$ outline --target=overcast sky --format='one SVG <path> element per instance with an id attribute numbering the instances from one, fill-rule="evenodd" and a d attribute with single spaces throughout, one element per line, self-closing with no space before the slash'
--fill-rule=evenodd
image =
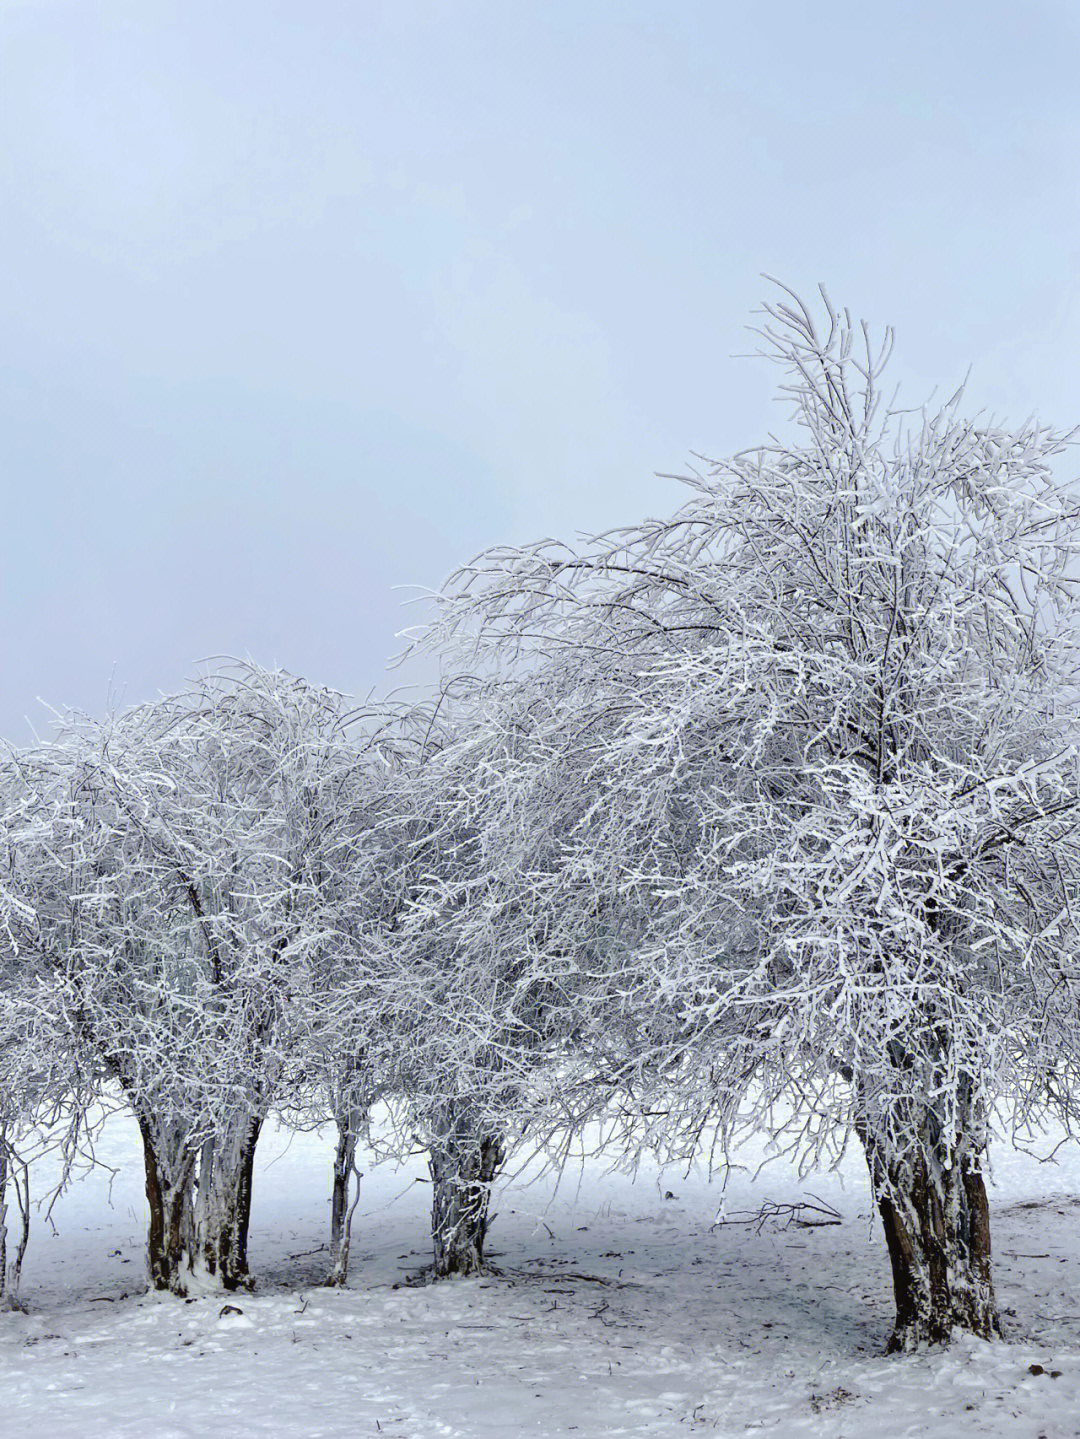
<path id="1" fill-rule="evenodd" d="M 818 281 L 860 316 L 899 330 L 893 370 L 913 404 L 936 382 L 947 395 L 972 365 L 969 400 L 1003 418 L 1080 422 L 1080 9 L 1073 0 L 926 4 L 791 0 L 571 0 L 567 3 L 365 0 L 0 1 L 2 29 L 2 615 L 0 619 L 0 734 L 20 742 L 48 722 L 40 700 L 102 712 L 111 690 L 135 701 L 180 684 L 204 655 L 246 654 L 356 693 L 398 682 L 384 670 L 398 630 L 416 618 L 399 586 L 437 586 L 454 565 L 492 543 L 607 527 L 674 507 L 678 487 L 654 474 L 683 468 L 694 451 L 715 457 L 754 443 L 779 422 L 773 367 L 738 356 L 767 271 L 809 295 Z"/>

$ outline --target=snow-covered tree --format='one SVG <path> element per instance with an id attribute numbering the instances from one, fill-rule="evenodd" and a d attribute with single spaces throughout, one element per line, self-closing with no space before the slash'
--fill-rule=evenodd
<path id="1" fill-rule="evenodd" d="M 149 1258 L 152 1285 L 179 1293 L 205 1283 L 232 1288 L 248 1284 L 247 1243 L 255 1144 L 286 1067 L 281 1045 L 292 996 L 324 949 L 337 943 L 327 897 L 347 862 L 343 824 L 351 813 L 342 798 L 357 758 L 345 739 L 345 700 L 284 673 L 245 665 L 205 677 L 187 691 L 94 724 L 77 716 L 62 716 L 53 741 L 19 755 L 19 785 L 6 817 L 5 911 L 12 950 L 63 987 L 69 1014 L 131 1105 L 142 1133 L 150 1209 Z"/>
<path id="2" fill-rule="evenodd" d="M 408 875 L 394 884 L 402 898 L 379 965 L 388 976 L 399 1030 L 396 1091 L 404 1098 L 409 1123 L 431 1154 L 435 1276 L 476 1273 L 482 1265 L 491 1187 L 507 1154 L 522 1138 L 557 1150 L 627 1084 L 642 1060 L 642 1044 L 627 1045 L 622 1032 L 638 975 L 630 963 L 632 911 L 598 876 L 596 864 L 574 868 L 564 864 L 564 843 L 580 839 L 596 801 L 588 783 L 596 745 L 604 736 L 561 725 L 567 705 L 563 676 L 549 670 L 491 688 L 455 686 L 440 705 L 440 725 L 426 734 L 421 761 L 401 768 L 389 802 L 400 814 L 399 852 Z"/>
<path id="3" fill-rule="evenodd" d="M 642 1043 L 641 1081 L 669 1085 L 676 1129 L 691 1137 L 718 1118 L 726 1134 L 741 1095 L 743 1116 L 820 1158 L 852 1132 L 863 1143 L 891 1257 L 898 1312 L 892 1348 L 946 1339 L 955 1327 L 988 1336 L 996 1327 L 984 1169 L 992 1105 L 1004 1094 L 1074 1112 L 1076 1090 L 1076 640 L 1074 582 L 1080 523 L 1074 495 L 1056 481 L 1051 464 L 1068 439 L 1031 421 L 1013 430 L 961 417 L 959 393 L 937 411 L 905 412 L 883 402 L 879 384 L 892 336 L 880 347 L 825 300 L 824 328 L 787 292 L 764 312 L 765 352 L 782 365 L 798 431 L 687 478 L 693 496 L 675 515 L 570 546 L 550 542 L 488 553 L 452 580 L 428 642 L 464 644 L 478 661 L 507 660 L 534 676 L 553 665 L 563 673 L 561 713 L 540 728 L 565 735 L 602 735 L 579 778 L 595 799 L 560 835 L 555 897 L 591 873 L 596 895 L 630 916 L 636 982 L 625 987 L 627 1055 Z"/>
<path id="4" fill-rule="evenodd" d="M 328 1285 L 343 1285 L 347 1278 L 351 1215 L 358 1193 L 357 1146 L 367 1134 L 371 1108 L 379 1101 L 401 1093 L 403 1033 L 410 1029 L 407 996 L 397 988 L 399 966 L 388 959 L 409 893 L 411 851 L 405 830 L 411 816 L 401 811 L 402 776 L 421 762 L 431 727 L 430 707 L 385 702 L 365 704 L 348 715 L 351 765 L 334 799 L 333 826 L 339 841 L 334 864 L 319 871 L 318 888 L 332 941 L 320 946 L 305 965 L 303 984 L 296 984 L 279 1044 L 285 1060 L 280 1106 L 286 1122 L 295 1126 L 322 1125 L 329 1116 L 337 1130 L 332 1182 Z M 397 1156 L 411 1148 L 411 1136 L 402 1131 L 386 1138 L 386 1153 Z"/>
<path id="5" fill-rule="evenodd" d="M 501 1135 L 484 1116 L 476 1082 L 477 1063 L 486 1078 L 493 1058 L 483 1042 L 484 1018 L 476 1006 L 476 955 L 463 947 L 456 925 L 463 896 L 476 900 L 475 834 L 461 802 L 457 771 L 444 760 L 453 747 L 449 707 L 440 703 L 385 708 L 368 716 L 367 806 L 352 831 L 350 905 L 340 916 L 351 940 L 346 964 L 337 967 L 315 1010 L 335 1058 L 329 1088 L 336 1093 L 341 1082 L 357 1116 L 356 1085 L 389 1101 L 395 1131 L 382 1139 L 385 1149 L 401 1154 L 419 1146 L 429 1151 L 433 1188 L 432 1223 L 435 1277 L 474 1273 L 481 1267 L 491 1182 L 504 1156 Z M 341 1177 L 352 1154 L 348 1127 L 339 1122 L 340 1143 L 335 1170 L 335 1217 L 341 1208 Z M 454 1002 L 468 990 L 468 1020 Z M 340 1252 L 340 1231 L 335 1224 L 331 1247 Z M 356 1066 L 355 1055 L 364 1053 L 363 1073 Z"/>
<path id="6" fill-rule="evenodd" d="M 17 926 L 29 916 L 7 883 L 15 864 L 8 823 L 25 818 L 25 795 L 17 757 L 7 755 L 0 762 L 0 1308 L 18 1308 L 22 1265 L 29 1239 L 31 1212 L 31 1167 L 47 1153 L 60 1154 L 60 1178 L 52 1184 L 52 1196 L 65 1187 L 79 1159 L 84 1137 L 105 1112 L 98 1101 L 101 1067 L 95 1052 L 83 1042 L 70 1015 L 62 984 L 14 941 Z M 37 1195 L 38 1202 L 50 1200 L 49 1193 Z"/>

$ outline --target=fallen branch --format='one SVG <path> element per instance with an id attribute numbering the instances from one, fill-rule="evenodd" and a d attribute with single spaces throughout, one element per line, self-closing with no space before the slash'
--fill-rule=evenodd
<path id="1" fill-rule="evenodd" d="M 842 1224 L 842 1217 L 838 1211 L 814 1195 L 815 1202 L 803 1201 L 780 1203 L 767 1199 L 755 1213 L 736 1211 L 733 1215 L 718 1217 L 712 1227 L 716 1228 L 731 1225 L 753 1225 L 759 1234 L 767 1222 L 776 1221 L 784 1228 L 792 1226 L 809 1228 L 833 1226 Z"/>

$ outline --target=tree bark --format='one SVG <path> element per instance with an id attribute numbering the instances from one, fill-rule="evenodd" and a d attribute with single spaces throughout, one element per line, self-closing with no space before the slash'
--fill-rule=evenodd
<path id="1" fill-rule="evenodd" d="M 0 1125 L 0 1309 L 8 1307 L 10 1300 L 10 1287 L 7 1282 L 7 1206 L 8 1152 L 4 1128 Z"/>
<path id="2" fill-rule="evenodd" d="M 957 1329 L 988 1339 L 1001 1333 L 992 1281 L 989 1211 L 982 1169 L 984 1149 L 969 1134 L 953 1133 L 951 1144 L 945 1144 L 931 1109 L 910 1113 L 903 1148 L 865 1120 L 859 1126 L 890 1256 L 896 1307 L 896 1323 L 885 1352 L 907 1351 L 948 1342 Z"/>
<path id="3" fill-rule="evenodd" d="M 196 1152 L 187 1142 L 182 1128 L 157 1121 L 143 1110 L 135 1108 L 143 1142 L 146 1190 L 150 1211 L 148 1238 L 148 1265 L 151 1288 L 183 1296 L 188 1293 L 194 1261 L 194 1180 Z"/>
<path id="4" fill-rule="evenodd" d="M 448 1106 L 442 1131 L 430 1152 L 430 1167 L 433 1183 L 432 1227 L 435 1278 L 474 1275 L 482 1271 L 484 1263 L 484 1244 L 489 1223 L 491 1185 L 504 1160 L 504 1147 L 498 1135 L 484 1132 L 471 1122 L 468 1114 Z"/>
<path id="5" fill-rule="evenodd" d="M 252 1287 L 247 1261 L 254 1152 L 263 1119 L 244 1115 L 199 1146 L 191 1144 L 182 1126 L 161 1122 L 140 1107 L 135 1110 L 143 1140 L 147 1200 L 149 1204 L 148 1261 L 151 1287 L 183 1297 L 210 1286 L 230 1290 Z"/>
<path id="6" fill-rule="evenodd" d="M 351 1112 L 337 1118 L 338 1138 L 333 1169 L 331 1205 L 330 1249 L 330 1266 L 324 1283 L 331 1288 L 346 1284 L 351 1234 L 350 1183 L 355 1170 L 355 1152 L 364 1115 Z"/>
<path id="7" fill-rule="evenodd" d="M 196 1245 L 200 1267 L 204 1275 L 227 1290 L 250 1289 L 255 1286 L 248 1269 L 247 1250 L 251 1208 L 254 1155 L 263 1120 L 261 1115 L 241 1114 L 203 1146 L 195 1211 Z"/>
<path id="8" fill-rule="evenodd" d="M 27 1166 L 9 1146 L 6 1126 L 0 1124 L 0 1311 L 22 1311 L 24 1307 L 20 1298 L 21 1271 L 29 1236 L 30 1210 L 29 1186 Z M 9 1257 L 7 1220 L 10 1193 L 13 1193 L 18 1214 L 18 1236 L 15 1242 L 13 1254 Z"/>
<path id="9" fill-rule="evenodd" d="M 350 1205 L 350 1185 L 354 1175 L 359 1179 L 355 1167 L 355 1154 L 361 1131 L 367 1117 L 367 1108 L 351 1107 L 335 1116 L 338 1132 L 338 1141 L 334 1160 L 331 1203 L 330 1266 L 325 1282 L 326 1286 L 337 1287 L 346 1284 L 351 1238 L 351 1218 L 354 1205 Z"/>
<path id="10" fill-rule="evenodd" d="M 0 1307 L 3 1307 L 8 1291 L 6 1280 L 7 1220 L 7 1204 L 6 1200 L 7 1182 L 7 1149 L 2 1130 L 0 1130 Z"/>

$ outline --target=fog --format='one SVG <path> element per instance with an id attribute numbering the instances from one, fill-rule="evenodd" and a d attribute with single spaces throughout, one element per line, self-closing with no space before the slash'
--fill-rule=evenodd
<path id="1" fill-rule="evenodd" d="M 674 506 L 678 488 L 655 474 L 748 446 L 785 420 L 771 398 L 777 380 L 745 329 L 772 273 L 808 296 L 818 282 L 861 317 L 899 332 L 892 372 L 914 405 L 937 383 L 947 396 L 970 369 L 969 404 L 1018 421 L 1033 410 L 1062 427 L 1078 421 L 1080 32 L 1074 5 L 777 3 L 402 3 L 103 3 L 0 3 L 3 38 L 2 347 L 3 593 L 0 636 L 0 734 L 19 743 L 49 724 L 46 703 L 99 710 L 179 685 L 204 655 L 246 654 L 357 693 L 402 683 L 384 664 L 421 610 L 403 605 L 488 544 L 606 527 Z"/>

